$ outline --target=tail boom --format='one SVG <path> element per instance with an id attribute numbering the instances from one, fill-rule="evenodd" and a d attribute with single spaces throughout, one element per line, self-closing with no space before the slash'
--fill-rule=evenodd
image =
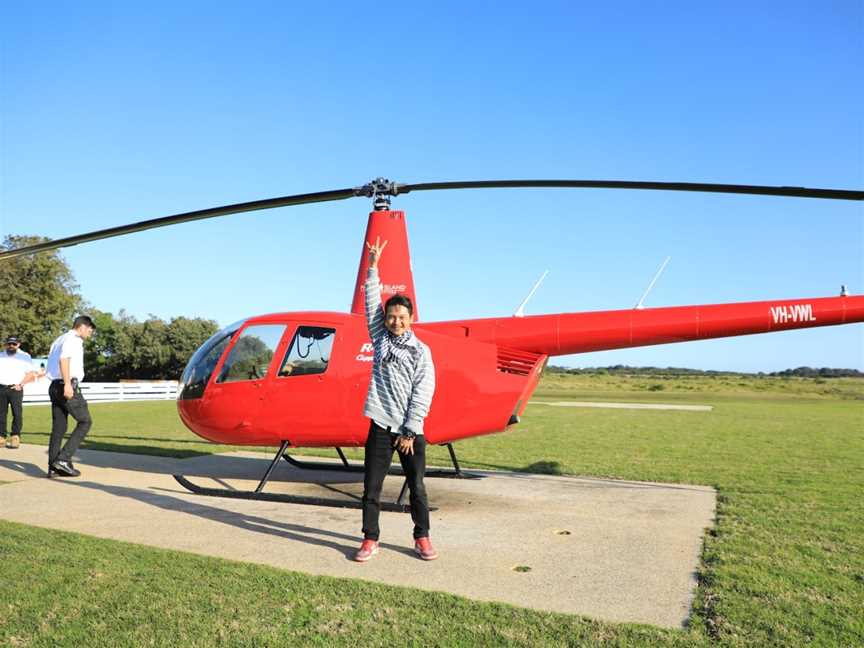
<path id="1" fill-rule="evenodd" d="M 864 296 L 831 297 L 658 308 L 559 314 L 428 323 L 422 326 L 432 331 L 456 335 L 534 353 L 552 356 L 689 341 L 854 323 L 864 321 Z"/>

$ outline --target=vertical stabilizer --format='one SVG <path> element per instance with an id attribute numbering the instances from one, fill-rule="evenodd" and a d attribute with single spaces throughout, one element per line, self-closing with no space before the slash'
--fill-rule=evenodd
<path id="1" fill-rule="evenodd" d="M 367 241 L 375 242 L 376 237 L 388 242 L 379 262 L 379 274 L 382 286 L 382 302 L 395 294 L 402 294 L 407 296 L 413 301 L 415 321 L 419 321 L 418 308 L 411 269 L 409 248 L 405 218 L 405 213 L 401 211 L 374 211 L 370 213 L 366 233 L 362 245 L 360 261 L 351 310 L 355 314 L 364 314 L 364 285 L 368 268 L 368 250 L 366 246 Z"/>

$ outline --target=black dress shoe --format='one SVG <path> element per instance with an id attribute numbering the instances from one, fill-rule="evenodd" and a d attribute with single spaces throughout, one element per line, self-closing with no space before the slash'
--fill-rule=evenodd
<path id="1" fill-rule="evenodd" d="M 56 460 L 49 465 L 49 478 L 52 472 L 62 477 L 77 477 L 81 474 L 79 470 L 75 469 L 69 461 L 60 460 Z"/>

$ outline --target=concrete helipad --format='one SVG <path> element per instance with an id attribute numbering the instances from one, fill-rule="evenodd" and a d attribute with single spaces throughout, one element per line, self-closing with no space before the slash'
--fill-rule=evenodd
<path id="1" fill-rule="evenodd" d="M 262 564 L 314 574 L 356 578 L 451 593 L 479 600 L 498 601 L 536 609 L 577 614 L 613 621 L 639 622 L 668 627 L 682 627 L 688 617 L 703 534 L 714 518 L 715 492 L 709 487 L 480 471 L 478 480 L 428 479 L 427 486 L 432 506 L 432 538 L 442 557 L 426 564 L 412 555 L 410 515 L 382 512 L 382 552 L 364 565 L 349 560 L 359 543 L 360 510 L 207 497 L 187 493 L 174 480 L 171 473 L 183 473 L 202 486 L 252 490 L 269 461 L 260 453 L 232 453 L 184 460 L 82 450 L 75 462 L 84 474 L 78 479 L 45 479 L 46 447 L 25 444 L 18 450 L 0 449 L 0 483 L 0 503 L 0 518 L 108 538 Z M 266 489 L 271 491 L 350 499 L 362 494 L 362 475 L 300 470 L 281 462 Z M 395 500 L 402 478 L 390 476 L 385 484 L 385 496 Z"/>

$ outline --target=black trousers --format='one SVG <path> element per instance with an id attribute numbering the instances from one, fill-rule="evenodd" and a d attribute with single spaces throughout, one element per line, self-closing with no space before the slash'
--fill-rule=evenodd
<path id="1" fill-rule="evenodd" d="M 7 411 L 11 406 L 12 418 L 11 435 L 20 435 L 22 430 L 23 422 L 23 390 L 18 390 L 12 389 L 12 386 L 2 385 L 0 388 L 0 434 L 6 437 L 7 431 L 6 423 L 7 419 Z"/>
<path id="2" fill-rule="evenodd" d="M 82 394 L 77 380 L 73 380 L 73 398 L 67 400 L 64 394 L 64 384 L 62 380 L 53 380 L 49 388 L 49 393 L 52 409 L 52 429 L 49 444 L 49 465 L 57 460 L 70 461 L 77 450 L 79 445 L 91 428 L 92 422 L 87 403 Z M 69 414 L 78 422 L 66 444 L 61 448 L 63 438 L 67 431 Z"/>
<path id="3" fill-rule="evenodd" d="M 372 421 L 365 448 L 364 469 L 364 492 L 362 500 L 363 514 L 363 532 L 364 538 L 378 541 L 380 534 L 379 522 L 380 512 L 380 498 L 384 480 L 392 461 L 395 435 L 382 428 Z M 413 535 L 415 539 L 429 536 L 429 512 L 428 501 L 424 483 L 426 464 L 425 452 L 427 443 L 421 434 L 414 439 L 414 455 L 399 453 L 400 462 L 407 478 L 410 492 L 409 501 L 414 528 Z"/>

